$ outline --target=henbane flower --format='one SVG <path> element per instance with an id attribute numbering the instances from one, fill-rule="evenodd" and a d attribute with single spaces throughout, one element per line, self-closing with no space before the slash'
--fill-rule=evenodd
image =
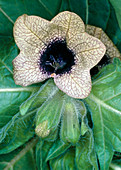
<path id="1" fill-rule="evenodd" d="M 20 54 L 13 60 L 14 72 L 14 79 L 16 84 L 24 86 L 43 81 L 48 78 L 53 77 L 55 83 L 58 87 L 60 89 L 68 95 L 75 98 L 86 98 L 89 94 L 91 90 L 91 84 L 90 69 L 96 65 L 101 59 L 104 56 L 106 49 L 103 43 L 98 39 L 86 33 L 84 24 L 81 18 L 77 14 L 70 12 L 66 11 L 60 13 L 56 16 L 50 21 L 48 21 L 40 17 L 34 16 L 28 16 L 25 14 L 19 17 L 15 23 L 14 28 L 14 35 L 15 41 L 20 50 Z"/>

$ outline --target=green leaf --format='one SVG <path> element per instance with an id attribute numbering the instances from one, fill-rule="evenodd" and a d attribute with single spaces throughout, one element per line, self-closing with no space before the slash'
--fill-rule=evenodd
<path id="1" fill-rule="evenodd" d="M 86 16 L 88 8 L 88 4 L 86 0 L 85 1 L 81 0 L 75 0 L 77 1 L 73 0 L 69 0 L 68 2 L 69 2 L 70 11 L 74 12 L 81 17 L 84 22 L 86 22 Z"/>
<path id="2" fill-rule="evenodd" d="M 44 169 L 49 170 L 48 164 L 46 160 L 49 150 L 51 147 L 53 143 L 54 142 L 48 142 L 40 140 L 37 144 L 36 147 L 36 156 L 37 166 L 38 170 L 40 170 Z"/>
<path id="3" fill-rule="evenodd" d="M 91 94 L 84 100 L 86 101 L 91 112 L 92 117 L 94 126 L 93 130 L 94 132 L 94 137 L 96 149 L 98 156 L 100 164 L 100 168 L 103 170 L 107 170 L 112 159 L 113 154 L 114 150 L 120 152 L 121 152 L 121 124 L 120 126 L 121 118 L 121 89 L 121 62 L 119 59 L 115 58 L 113 64 L 111 64 L 102 69 L 98 75 L 94 78 Z"/>
<path id="4" fill-rule="evenodd" d="M 29 109 L 29 107 L 30 109 L 32 104 L 36 99 L 36 98 L 40 92 L 39 90 L 38 92 L 37 92 L 33 94 L 24 102 L 22 104 L 20 107 L 20 112 L 22 116 L 26 114 Z"/>
<path id="5" fill-rule="evenodd" d="M 0 134 L 0 154 L 8 153 L 12 151 L 26 142 L 32 137 L 33 137 L 34 133 L 34 128 L 33 123 L 35 115 L 35 112 L 33 111 L 24 116 L 21 116 L 20 113 L 17 114 L 13 116 L 11 120 L 1 129 Z"/>
<path id="6" fill-rule="evenodd" d="M 59 11 L 67 10 L 75 12 L 83 19 L 86 24 L 91 24 L 103 28 L 119 49 L 121 52 L 121 31 L 119 27 L 120 23 L 120 11 L 119 1 L 110 0 L 111 5 L 108 0 L 97 0 L 99 1 L 91 0 L 76 0 L 56 0 L 52 2 L 51 0 L 46 1 L 44 0 L 25 0 L 23 1 L 19 0 L 15 1 L 5 0 L 0 0 L 0 102 L 0 129 L 1 127 L 0 138 L 1 141 L 0 148 L 1 153 L 6 153 L 11 151 L 20 146 L 28 140 L 34 135 L 34 126 L 33 126 L 35 114 L 37 109 L 48 100 L 49 93 L 51 94 L 51 88 L 48 86 L 45 91 L 38 92 L 34 94 L 33 93 L 39 89 L 37 86 L 33 87 L 24 87 L 16 86 L 13 80 L 12 69 L 12 61 L 18 54 L 18 50 L 12 37 L 13 31 L 13 26 L 16 19 L 21 15 L 25 13 L 29 15 L 35 15 L 40 16 L 49 20 L 53 18 Z M 116 114 L 117 110 L 120 112 L 120 70 L 121 64 L 115 62 L 101 71 L 95 78 L 95 82 L 99 81 L 97 85 L 96 82 L 93 86 L 91 95 L 86 100 L 89 108 L 92 115 L 94 127 L 93 126 L 95 144 L 100 164 L 100 168 L 107 170 L 111 161 L 114 150 L 117 150 L 121 152 L 120 147 L 120 138 L 121 140 L 120 131 L 121 129 L 119 125 L 120 119 L 119 114 Z M 55 159 L 51 159 L 50 164 L 53 169 L 69 169 L 76 169 L 75 164 L 75 150 L 69 150 L 65 153 Z M 91 136 L 86 136 L 88 133 L 88 125 L 86 119 L 86 117 L 81 111 L 75 119 L 81 119 L 81 135 L 85 136 L 85 146 L 85 150 L 91 146 L 90 143 L 93 137 Z M 49 152 L 52 143 L 48 142 L 42 144 L 42 148 L 47 148 L 40 153 L 38 148 L 37 158 L 41 161 L 38 164 L 38 169 L 42 167 L 45 169 L 49 169 L 48 162 L 45 161 Z M 20 169 L 36 169 L 30 158 L 30 163 L 31 167 L 23 160 L 16 165 L 16 170 L 20 165 Z M 47 138 L 54 141 L 57 137 L 58 131 L 54 132 Z M 68 135 L 70 141 L 71 137 L 70 132 L 75 135 L 79 133 L 74 134 L 74 130 L 71 125 L 71 130 Z M 96 159 L 94 155 L 94 159 L 90 164 L 96 167 Z M 87 157 L 92 159 L 94 154 L 88 154 Z M 20 110 L 24 116 L 20 116 L 19 109 L 20 104 L 21 105 Z M 56 157 L 60 153 L 57 145 L 57 150 Z M 55 155 L 50 153 L 50 159 Z M 4 155 L 9 157 L 11 153 Z M 87 158 L 85 161 L 90 162 Z M 29 100 L 25 100 L 30 96 Z M 101 111 L 98 109 L 100 105 Z M 29 150 L 27 154 L 31 154 Z M 107 110 L 107 105 L 110 106 Z M 6 165 L 0 168 L 3 169 Z M 54 143 L 53 145 L 53 152 L 54 150 Z M 6 161 L 5 157 L 2 158 Z M 83 159 L 78 162 L 82 162 Z M 112 163 L 118 166 L 118 164 Z M 15 153 L 17 155 L 16 150 Z"/>
<path id="7" fill-rule="evenodd" d="M 120 156 L 116 158 L 115 158 L 110 165 L 109 170 L 120 170 L 121 168 L 121 157 Z"/>
<path id="8" fill-rule="evenodd" d="M 98 170 L 97 160 L 94 148 L 94 142 L 93 135 L 90 129 L 89 128 L 88 126 L 88 130 L 86 134 L 82 137 L 81 138 L 79 142 L 77 143 L 76 148 L 76 157 L 75 155 L 76 161 L 77 169 L 90 170 L 95 168 L 95 170 Z"/>
<path id="9" fill-rule="evenodd" d="M 83 131 L 81 132 L 85 131 L 81 129 L 84 129 L 82 126 L 80 130 L 79 119 L 82 119 L 80 120 L 86 123 L 84 119 L 85 119 L 86 113 L 86 109 L 84 103 L 78 100 L 71 98 L 66 95 L 65 96 L 64 110 L 62 116 L 61 125 L 60 138 L 66 143 L 70 142 L 74 144 L 79 140 L 81 133 L 79 132 Z"/>
<path id="10" fill-rule="evenodd" d="M 79 112 L 81 114 L 79 109 L 80 109 L 81 108 L 83 107 L 80 102 L 80 108 L 79 108 L 79 105 L 77 108 L 77 104 L 76 102 L 73 98 L 67 97 L 66 97 L 64 105 L 64 110 L 62 116 L 60 137 L 65 143 L 70 142 L 74 144 L 79 141 L 80 135 L 79 118 L 78 120 L 79 116 Z"/>
<path id="11" fill-rule="evenodd" d="M 51 136 L 51 132 L 55 131 L 57 128 L 60 121 L 61 115 L 63 111 L 63 97 L 64 93 L 62 92 L 56 87 L 53 91 L 49 97 L 38 110 L 37 114 L 36 123 L 36 127 L 35 131 L 37 134 L 39 136 L 43 138 L 44 138 L 50 134 Z"/>
<path id="12" fill-rule="evenodd" d="M 51 132 L 49 136 L 48 135 L 46 139 L 45 137 L 45 141 L 50 142 L 56 141 L 57 140 L 59 133 L 58 135 L 59 129 L 60 128 L 56 128 L 56 130 Z"/>
<path id="13" fill-rule="evenodd" d="M 71 145 L 72 144 L 66 143 L 66 144 L 62 141 L 59 139 L 57 139 L 52 146 L 49 151 L 47 156 L 46 160 L 49 160 L 57 157 L 64 153 Z"/>
<path id="14" fill-rule="evenodd" d="M 77 108 L 80 108 L 80 113 L 79 113 L 81 121 L 81 136 L 85 135 L 86 132 L 89 131 L 88 123 L 87 114 L 87 109 L 85 108 L 85 104 L 82 102 L 78 101 L 77 104 Z M 81 105 L 80 106 L 80 104 L 81 104 Z"/>
<path id="15" fill-rule="evenodd" d="M 74 170 L 76 168 L 75 165 L 75 159 L 74 161 L 75 155 L 75 150 L 72 148 L 70 149 L 64 154 L 56 158 L 49 161 L 50 167 L 52 169 L 65 169 Z"/>
<path id="16" fill-rule="evenodd" d="M 110 7 L 110 16 L 108 21 L 107 26 L 105 31 L 110 38 L 120 51 L 121 53 L 121 28 L 120 30 L 119 26 L 116 16 L 115 12 L 111 4 Z"/>
<path id="17" fill-rule="evenodd" d="M 33 148 L 35 145 L 37 141 L 37 139 L 34 139 L 32 140 L 28 143 L 27 143 L 25 147 L 22 147 L 8 154 L 1 155 L 0 158 L 0 169 L 3 170 L 1 169 L 7 170 L 12 169 L 16 170 L 27 169 L 35 169 L 36 165 L 35 163 L 34 156 Z"/>
<path id="18" fill-rule="evenodd" d="M 88 2 L 87 10 L 86 8 L 87 12 L 87 18 L 88 22 L 86 22 L 87 24 L 94 25 L 103 29 L 104 31 L 106 28 L 110 13 L 110 6 L 108 0 L 97 0 L 99 1 L 94 0 L 90 0 L 86 2 Z"/>
<path id="19" fill-rule="evenodd" d="M 41 86 L 40 91 L 39 89 L 36 93 L 32 94 L 25 102 L 24 101 L 20 107 L 20 111 L 21 115 L 25 115 L 24 114 L 28 112 L 26 111 L 31 111 L 38 108 L 47 100 L 48 100 L 56 89 L 56 87 L 52 79 L 49 79 L 46 83 Z"/>
<path id="20" fill-rule="evenodd" d="M 1 118 L 0 124 L 0 128 L 4 126 L 12 117 L 14 115 L 19 111 L 19 105 L 26 99 L 27 99 L 33 90 L 32 88 L 20 88 L 20 87 L 15 85 L 13 78 L 12 65 L 12 60 L 14 59 L 18 52 L 18 50 L 14 42 L 13 43 L 13 38 L 9 38 L 5 37 L 0 40 L 0 102 L 0 120 Z"/>
<path id="21" fill-rule="evenodd" d="M 52 4 L 52 1 L 50 0 L 46 1 L 42 0 L 34 0 L 28 1 L 30 0 L 24 0 L 24 2 L 20 0 L 14 0 L 10 2 L 9 0 L 3 1 L 5 0 L 0 0 L 0 21 L 1 19 L 0 26 L 0 33 L 3 35 L 11 35 L 12 37 L 12 32 L 13 32 L 12 28 L 15 21 L 18 17 L 24 14 L 40 16 L 43 18 L 50 20 L 51 19 L 56 15 L 59 9 L 61 0 L 54 0 Z"/>
<path id="22" fill-rule="evenodd" d="M 86 1 L 80 0 L 75 0 L 77 1 L 73 0 L 67 0 L 69 1 L 65 0 L 61 0 L 60 7 L 60 8 L 59 12 L 66 11 L 70 11 L 74 12 L 80 16 L 83 20 L 85 23 L 86 17 L 86 5 L 87 5 Z"/>
<path id="23" fill-rule="evenodd" d="M 114 0 L 109 0 L 115 10 L 116 16 L 121 30 L 121 1 L 119 0 L 118 1 Z"/>
<path id="24" fill-rule="evenodd" d="M 69 11 L 70 7 L 69 9 L 69 1 L 63 0 L 61 0 L 59 12 L 65 11 Z"/>
<path id="25" fill-rule="evenodd" d="M 81 125 L 81 133 L 82 137 L 88 130 L 88 127 L 86 123 L 82 120 Z"/>

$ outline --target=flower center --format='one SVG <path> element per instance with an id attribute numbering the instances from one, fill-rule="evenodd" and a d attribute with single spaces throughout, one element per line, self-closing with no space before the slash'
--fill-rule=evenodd
<path id="1" fill-rule="evenodd" d="M 44 73 L 47 72 L 49 76 L 50 75 L 53 73 L 61 75 L 65 73 L 69 73 L 70 72 L 72 67 L 75 63 L 75 60 L 74 62 L 75 55 L 73 51 L 68 48 L 65 40 L 60 39 L 56 39 L 54 40 L 48 44 L 47 48 L 43 51 L 40 57 L 40 67 Z"/>

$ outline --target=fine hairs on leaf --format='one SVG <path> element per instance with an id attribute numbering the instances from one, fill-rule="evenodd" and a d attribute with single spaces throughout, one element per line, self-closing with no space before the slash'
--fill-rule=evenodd
<path id="1" fill-rule="evenodd" d="M 12 120 L 1 129 L 1 136 L 0 150 L 0 154 L 8 153 L 14 150 L 18 147 L 25 143 L 27 141 L 34 136 L 34 130 L 33 123 L 35 115 L 35 113 L 37 112 L 33 111 L 27 114 L 22 117 L 19 113 L 14 116 L 13 116 Z"/>
<path id="2" fill-rule="evenodd" d="M 45 102 L 51 98 L 52 98 L 52 97 L 56 91 L 57 89 L 57 88 L 53 82 L 52 80 L 48 80 L 45 84 L 43 84 L 39 90 L 34 94 L 29 97 L 31 98 L 29 98 L 23 103 L 22 104 L 20 107 L 20 111 L 23 116 L 29 109 L 30 108 L 32 110 L 39 107 Z"/>
<path id="3" fill-rule="evenodd" d="M 8 156 L 6 155 L 2 155 L 4 156 L 0 157 L 0 167 L 3 168 L 4 166 L 4 170 L 7 170 L 11 168 L 13 169 L 17 166 L 20 165 L 18 166 L 22 167 L 24 165 L 29 168 L 33 167 L 34 168 L 35 168 L 33 154 L 33 149 L 37 143 L 38 142 L 38 138 L 33 138 L 32 140 L 27 143 L 26 142 L 26 146 L 22 147 L 17 150 L 12 152 L 13 153 L 8 154 Z M 31 162 L 30 165 L 26 163 L 27 162 L 23 160 L 27 160 L 25 159 L 30 158 Z M 18 164 L 20 164 L 21 161 L 21 165 Z"/>
<path id="4" fill-rule="evenodd" d="M 19 0 L 15 1 L 5 0 L 0 0 L 0 169 L 28 169 L 37 170 L 46 169 L 64 169 L 79 170 L 77 169 L 88 170 L 97 169 L 104 170 L 116 170 L 121 168 L 121 85 L 121 61 L 117 57 L 121 59 L 121 16 L 121 2 L 113 0 L 75 0 L 56 0 L 52 1 L 38 0 L 25 0 L 23 1 Z M 68 11 L 73 12 L 83 19 L 87 33 L 100 39 L 107 48 L 106 54 L 110 55 L 110 63 L 103 67 L 103 62 L 99 65 L 97 73 L 92 77 L 92 88 L 91 93 L 87 98 L 80 100 L 69 97 L 64 93 L 57 90 L 56 92 L 56 86 L 51 78 L 43 83 L 35 84 L 25 87 L 16 85 L 13 79 L 13 71 L 14 73 L 12 62 L 19 53 L 20 52 L 14 40 L 13 33 L 13 27 L 15 22 L 19 16 L 26 14 L 29 16 L 37 16 L 45 19 L 49 21 L 59 13 L 63 11 Z M 50 119 L 50 135 L 43 139 L 35 134 L 36 122 L 40 115 L 40 121 L 45 118 Z M 60 110 L 58 114 L 54 114 L 60 103 Z M 64 110 L 66 110 L 70 113 L 63 115 Z M 58 99 L 55 97 L 57 92 L 59 92 Z M 36 28 L 36 24 L 32 24 L 32 28 Z M 70 35 L 75 34 L 75 30 L 70 33 Z M 91 116 L 90 121 L 88 117 L 88 112 Z M 87 126 L 91 121 L 92 126 Z M 31 51 L 30 49 L 28 58 L 30 57 Z M 49 118 L 49 111 L 52 112 Z M 40 48 L 40 43 L 36 46 Z M 32 38 L 30 45 L 34 40 Z M 64 134 L 61 136 L 61 130 Z M 72 126 L 76 124 L 80 126 Z M 73 24 L 73 29 L 76 24 Z M 78 41 L 78 34 L 76 41 Z M 28 42 L 29 38 L 25 40 Z M 65 128 L 61 129 L 63 125 Z M 29 48 L 32 49 L 33 45 Z M 27 50 L 24 51 L 26 54 Z M 41 25 L 39 30 L 41 30 Z"/>
<path id="5" fill-rule="evenodd" d="M 120 84 L 121 70 L 121 62 L 119 59 L 115 58 L 113 62 L 113 64 L 111 64 L 102 69 L 99 74 L 95 77 L 93 88 L 91 93 L 88 98 L 85 99 L 91 111 L 94 127 L 93 132 L 94 130 L 95 144 L 96 150 L 98 157 L 100 163 L 101 169 L 108 169 L 109 167 L 110 162 L 113 156 L 114 150 L 117 151 L 121 152 L 120 146 L 121 144 L 120 122 L 121 118 L 120 98 L 121 96 Z M 101 149 L 103 154 L 101 154 L 100 147 Z M 97 118 L 98 115 L 98 120 Z"/>

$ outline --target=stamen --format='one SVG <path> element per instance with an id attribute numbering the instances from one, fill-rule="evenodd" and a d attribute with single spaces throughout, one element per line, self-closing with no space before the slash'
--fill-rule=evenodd
<path id="1" fill-rule="evenodd" d="M 53 77 L 57 74 L 53 73 L 52 72 L 51 77 Z"/>

